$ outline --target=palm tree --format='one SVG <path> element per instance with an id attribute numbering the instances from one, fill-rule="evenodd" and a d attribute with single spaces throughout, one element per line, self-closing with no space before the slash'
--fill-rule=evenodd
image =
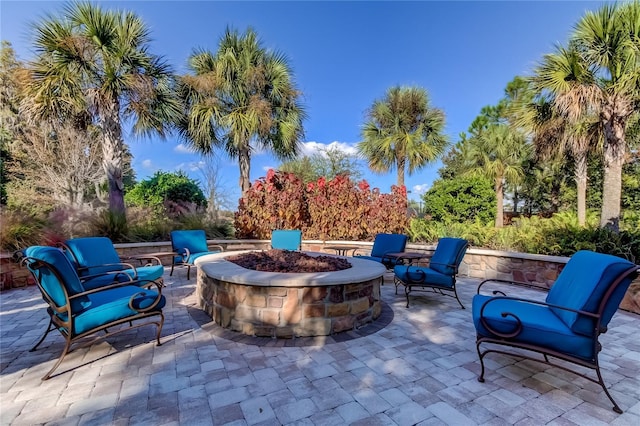
<path id="1" fill-rule="evenodd" d="M 281 160 L 289 160 L 297 155 L 303 134 L 302 122 L 307 116 L 299 100 L 301 94 L 296 87 L 292 78 L 292 72 L 285 57 L 281 53 L 268 51 L 263 48 L 255 32 L 250 28 L 243 36 L 227 28 L 219 43 L 216 55 L 204 50 L 196 51 L 189 57 L 189 66 L 194 75 L 185 75 L 181 80 L 180 92 L 187 109 L 187 119 L 181 126 L 182 135 L 191 146 L 203 154 L 211 153 L 214 147 L 221 146 L 231 158 L 238 159 L 240 172 L 240 187 L 243 193 L 250 188 L 250 160 L 253 149 L 257 148 L 270 150 Z"/>
<path id="2" fill-rule="evenodd" d="M 587 12 L 576 26 L 572 39 L 581 55 L 594 75 L 594 81 L 599 90 L 599 115 L 604 131 L 605 138 L 604 149 L 604 176 L 602 208 L 600 226 L 618 230 L 621 206 L 622 178 L 622 169 L 626 159 L 628 146 L 625 135 L 630 118 L 637 111 L 636 105 L 640 98 L 640 0 L 627 3 L 604 4 L 597 12 Z"/>
<path id="3" fill-rule="evenodd" d="M 466 160 L 470 166 L 469 174 L 479 174 L 490 178 L 494 183 L 494 189 L 496 193 L 496 205 L 497 209 L 495 227 L 499 228 L 503 226 L 504 218 L 503 213 L 504 187 L 506 182 L 517 183 L 523 176 L 522 162 L 528 157 L 528 146 L 525 142 L 524 136 L 519 132 L 512 129 L 507 124 L 490 124 L 477 135 L 467 140 L 469 147 Z"/>
<path id="4" fill-rule="evenodd" d="M 123 156 L 125 152 L 122 134 L 122 128 L 124 120 L 132 120 L 134 133 L 146 135 L 154 133 L 164 136 L 169 124 L 177 120 L 182 110 L 179 102 L 172 89 L 172 71 L 160 57 L 148 53 L 149 32 L 142 20 L 133 13 L 103 10 L 99 5 L 87 2 L 68 4 L 61 18 L 50 17 L 34 25 L 37 57 L 30 67 L 33 79 L 28 88 L 30 99 L 28 110 L 34 117 L 63 119 L 77 116 L 83 112 L 96 122 L 102 134 L 103 168 L 106 174 L 109 192 L 109 210 L 122 215 L 125 210 L 123 192 Z"/>
<path id="5" fill-rule="evenodd" d="M 574 45 L 570 45 L 568 49 L 558 45 L 555 53 L 546 55 L 540 65 L 536 68 L 534 76 L 531 80 L 533 89 L 540 94 L 536 102 L 531 103 L 527 106 L 532 114 L 524 116 L 525 126 L 533 131 L 533 141 L 538 155 L 542 158 L 570 153 L 574 160 L 574 172 L 577 191 L 577 213 L 579 224 L 584 227 L 586 215 L 587 161 L 590 152 L 595 151 L 602 134 L 597 116 L 599 97 L 599 90 L 592 74 Z"/>
<path id="6" fill-rule="evenodd" d="M 367 113 L 368 120 L 364 125 L 362 132 L 363 141 L 358 144 L 358 149 L 363 157 L 367 159 L 370 168 L 376 173 L 387 173 L 395 166 L 397 170 L 397 186 L 404 186 L 404 175 L 407 168 L 409 175 L 442 155 L 447 144 L 447 139 L 443 132 L 445 117 L 442 111 L 429 105 L 428 93 L 423 88 L 395 86 L 389 89 L 383 99 L 375 101 Z"/>

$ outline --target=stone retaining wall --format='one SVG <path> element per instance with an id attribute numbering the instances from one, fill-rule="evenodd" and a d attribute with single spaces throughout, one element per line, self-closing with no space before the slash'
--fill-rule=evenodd
<path id="1" fill-rule="evenodd" d="M 495 278 L 520 281 L 546 288 L 550 287 L 568 260 L 566 257 L 549 256 L 469 248 L 460 269 L 460 275 L 483 279 Z M 160 242 L 158 243 L 140 243 L 116 244 L 116 248 L 121 255 L 154 253 L 161 252 L 166 254 L 160 257 L 165 265 L 170 264 L 171 260 L 171 242 Z M 1 265 L 2 283 L 2 289 L 10 288 L 33 284 L 27 271 L 11 263 L 7 259 L 3 259 Z M 372 246 L 372 242 L 336 241 L 329 241 L 325 242 L 309 240 L 303 242 L 303 250 L 323 252 L 333 252 L 322 247 L 332 245 L 346 245 L 363 247 L 359 253 L 366 253 Z M 269 248 L 269 241 L 263 240 L 209 240 L 210 245 L 221 245 L 226 250 L 244 249 L 248 248 L 263 249 Z M 621 304 L 621 309 L 640 314 L 640 279 L 636 279 L 631 285 Z M 435 246 L 415 244 L 408 244 L 407 251 L 431 253 L 435 250 Z"/>

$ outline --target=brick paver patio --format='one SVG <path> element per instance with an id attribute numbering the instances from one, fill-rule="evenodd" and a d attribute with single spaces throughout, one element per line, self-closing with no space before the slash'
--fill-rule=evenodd
<path id="1" fill-rule="evenodd" d="M 460 310 L 455 299 L 431 294 L 417 298 L 407 310 L 403 293 L 395 296 L 393 284 L 382 287 L 385 310 L 375 325 L 330 337 L 288 340 L 250 338 L 217 328 L 194 305 L 195 278 L 187 283 L 185 270 L 179 270 L 170 278 L 166 272 L 167 315 L 160 348 L 153 344 L 153 326 L 123 333 L 70 354 L 56 373 L 62 373 L 43 383 L 40 379 L 60 355 L 64 339 L 51 332 L 37 352 L 28 352 L 48 323 L 44 305 L 35 286 L 0 293 L 0 420 L 2 424 L 23 425 L 43 424 L 186 425 L 234 424 L 367 425 L 511 424 L 524 425 L 640 425 L 640 317 L 619 311 L 611 322 L 609 332 L 601 338 L 605 349 L 601 354 L 604 379 L 625 414 L 616 415 L 600 387 L 577 376 L 538 363 L 492 354 L 487 357 L 486 383 L 476 381 L 479 370 L 470 305 L 478 281 L 462 278 L 459 289 L 467 310 Z M 539 292 L 520 292 L 527 297 Z"/>

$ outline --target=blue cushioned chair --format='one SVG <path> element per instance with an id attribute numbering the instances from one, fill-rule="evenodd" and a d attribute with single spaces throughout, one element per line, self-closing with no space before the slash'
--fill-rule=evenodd
<path id="1" fill-rule="evenodd" d="M 302 230 L 273 230 L 271 238 L 271 249 L 277 249 L 295 251 L 301 249 L 302 239 Z"/>
<path id="2" fill-rule="evenodd" d="M 599 367 L 598 354 L 602 347 L 598 339 L 600 334 L 606 332 L 608 324 L 619 305 L 632 280 L 638 275 L 639 266 L 619 257 L 587 251 L 580 251 L 573 255 L 549 291 L 544 302 L 507 296 L 499 291 L 493 291 L 494 296 L 480 294 L 483 286 L 488 283 L 508 283 L 512 285 L 527 285 L 500 280 L 486 280 L 481 283 L 473 300 L 473 319 L 477 334 L 477 349 L 482 369 L 478 380 L 483 383 L 485 374 L 484 358 L 487 354 L 493 352 L 517 356 L 542 362 L 552 366 L 573 372 L 588 380 L 600 385 L 618 413 L 622 411 L 605 386 Z M 551 357 L 595 370 L 597 378 L 572 370 L 568 366 L 554 362 Z M 506 346 L 530 351 L 515 353 L 502 349 Z M 536 353 L 543 355 L 542 359 L 527 354 Z"/>
<path id="3" fill-rule="evenodd" d="M 207 242 L 206 235 L 204 230 L 175 230 L 170 233 L 172 249 L 176 254 L 172 259 L 172 264 L 170 274 L 172 276 L 175 266 L 183 266 L 187 267 L 187 280 L 190 280 L 190 269 L 196 259 L 205 255 L 218 253 L 224 250 L 221 246 L 214 246 L 220 250 L 210 250 Z"/>
<path id="4" fill-rule="evenodd" d="M 129 329 L 151 324 L 155 324 L 157 328 L 156 341 L 160 345 L 160 336 L 164 320 L 162 309 L 166 302 L 161 292 L 162 286 L 156 281 L 150 281 L 143 284 L 132 282 L 118 282 L 88 290 L 84 286 L 68 258 L 59 248 L 43 246 L 33 246 L 24 251 L 22 261 L 33 275 L 44 300 L 48 305 L 47 309 L 50 319 L 46 332 L 30 351 L 35 351 L 51 330 L 58 330 L 66 340 L 61 356 L 55 364 L 41 380 L 47 380 L 69 352 L 73 343 L 87 336 L 100 332 L 99 337 L 106 337 Z"/>
<path id="5" fill-rule="evenodd" d="M 468 247 L 467 240 L 456 238 L 441 238 L 439 241 L 435 251 L 429 262 L 428 267 L 405 265 L 399 265 L 394 267 L 394 282 L 396 286 L 396 295 L 399 284 L 404 286 L 407 303 L 406 307 L 409 308 L 409 296 L 412 291 L 431 291 L 437 293 L 454 297 L 464 310 L 464 306 L 457 295 L 456 286 L 456 278 L 459 266 L 463 259 Z"/>
<path id="6" fill-rule="evenodd" d="M 396 259 L 385 257 L 386 254 L 391 253 L 397 253 L 404 252 L 408 237 L 403 234 L 396 234 L 378 233 L 375 237 L 371 251 L 369 255 L 354 254 L 354 256 L 365 259 L 372 260 L 382 263 L 389 269 L 402 261 Z"/>
<path id="7" fill-rule="evenodd" d="M 88 290 L 115 282 L 134 281 L 141 283 L 158 280 L 161 284 L 164 271 L 164 267 L 158 258 L 144 255 L 121 258 L 109 238 L 105 237 L 84 237 L 67 240 L 61 246 L 74 267 L 83 283 L 84 288 Z M 135 266 L 131 263 L 122 262 L 123 260 L 134 262 L 143 262 L 146 266 Z"/>

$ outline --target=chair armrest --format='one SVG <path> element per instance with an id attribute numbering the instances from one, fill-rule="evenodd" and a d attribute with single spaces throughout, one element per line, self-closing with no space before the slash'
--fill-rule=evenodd
<path id="1" fill-rule="evenodd" d="M 360 256 L 365 254 L 363 253 L 359 253 L 357 252 L 364 251 L 362 252 L 367 252 L 367 250 L 363 248 L 357 248 L 353 250 L 352 256 Z M 371 250 L 368 250 L 368 253 L 371 253 Z"/>
<path id="2" fill-rule="evenodd" d="M 505 311 L 500 314 L 504 319 L 508 316 L 514 318 L 516 322 L 516 325 L 513 331 L 509 333 L 503 333 L 492 328 L 485 319 L 484 312 L 486 308 L 491 302 L 495 302 L 497 300 L 511 300 L 536 305 L 546 306 L 552 308 L 563 310 L 591 317 L 599 321 L 600 315 L 585 311 L 573 309 L 558 305 L 547 303 L 543 301 L 513 297 L 503 296 L 495 296 L 485 301 L 480 309 L 479 318 L 484 327 L 493 334 L 494 334 L 502 338 L 512 338 L 517 336 L 522 330 L 522 324 L 520 319 L 516 313 Z M 599 329 L 597 327 L 594 332 Z"/>
<path id="3" fill-rule="evenodd" d="M 129 300 L 129 308 L 138 312 L 146 312 L 154 309 L 160 301 L 162 297 L 162 285 L 154 280 L 137 280 L 139 281 L 125 282 L 117 282 L 97 288 L 89 290 L 69 296 L 69 300 L 89 295 L 124 286 L 134 285 L 138 285 L 150 290 L 154 285 L 156 287 L 157 295 L 154 301 L 149 307 L 142 309 L 138 309 L 133 306 L 133 302 L 136 297 L 145 293 L 139 292 L 131 296 Z"/>
<path id="4" fill-rule="evenodd" d="M 515 286 L 523 287 L 542 291 L 546 291 L 546 289 L 534 285 L 529 283 L 509 280 L 490 278 L 491 279 L 486 279 L 481 282 L 478 286 L 477 290 L 477 294 L 480 294 L 481 287 L 490 282 L 508 284 Z M 506 294 L 498 290 L 491 291 L 493 295 L 500 294 L 506 297 Z"/>
<path id="5" fill-rule="evenodd" d="M 129 279 L 126 282 L 132 283 L 136 279 L 129 274 L 123 271 L 110 271 L 112 272 L 107 272 L 96 274 L 83 276 L 79 277 L 79 278 L 81 282 L 89 280 L 94 278 L 106 276 L 113 276 L 114 278 L 113 282 L 119 281 L 117 278 L 120 276 L 125 276 Z"/>
<path id="6" fill-rule="evenodd" d="M 414 266 L 410 264 L 406 264 L 406 275 L 410 282 L 406 283 L 407 284 L 422 284 L 424 283 L 426 278 L 426 274 L 420 269 L 416 269 L 415 271 L 411 271 L 409 270 L 410 266 Z M 413 274 L 417 276 L 416 280 L 411 275 Z"/>
<path id="7" fill-rule="evenodd" d="M 122 260 L 137 260 L 141 262 L 142 264 L 142 261 L 146 261 L 145 266 L 159 265 L 163 265 L 159 258 L 155 256 L 147 255 L 141 254 L 143 255 L 134 255 L 121 257 Z"/>
<path id="8" fill-rule="evenodd" d="M 223 252 L 225 248 L 220 245 L 212 245 L 207 247 L 210 249 L 213 248 L 211 247 L 219 249 L 220 252 Z"/>
<path id="9" fill-rule="evenodd" d="M 116 267 L 120 267 L 121 269 L 89 275 L 80 275 L 80 271 L 85 271 L 90 269 L 94 267 L 83 267 L 77 269 L 80 280 L 85 280 L 91 278 L 99 276 L 110 275 L 116 275 L 121 274 L 128 275 L 133 280 L 137 280 L 137 271 L 134 265 L 130 263 L 120 262 L 122 263 L 115 263 L 96 265 L 95 267 L 108 267 L 112 266 Z M 124 272 L 125 269 L 130 269 L 134 271 L 134 275 L 132 277 Z"/>
<path id="10" fill-rule="evenodd" d="M 435 262 L 431 261 L 430 260 L 429 265 L 441 265 L 443 266 L 452 268 L 454 271 L 452 275 L 454 275 L 458 273 L 458 265 L 452 264 L 448 264 L 440 262 Z"/>
<path id="11" fill-rule="evenodd" d="M 186 262 L 186 261 L 190 256 L 190 250 L 187 248 L 184 248 L 180 249 L 175 249 L 174 251 L 176 254 L 177 255 L 182 257 L 182 262 Z"/>

